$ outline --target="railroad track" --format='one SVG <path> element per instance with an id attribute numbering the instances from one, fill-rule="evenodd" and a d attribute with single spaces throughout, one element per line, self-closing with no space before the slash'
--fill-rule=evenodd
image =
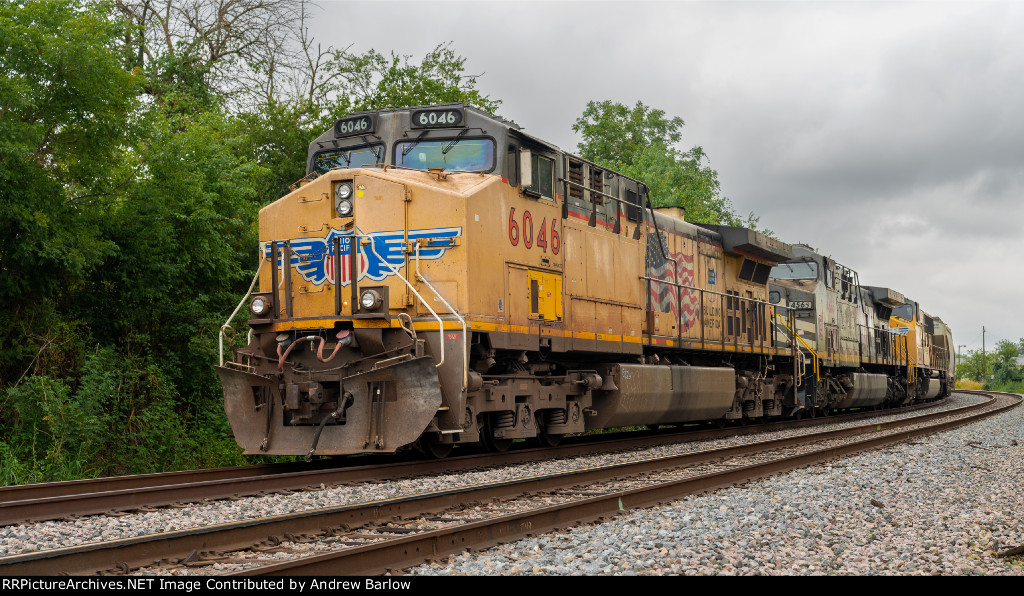
<path id="1" fill-rule="evenodd" d="M 474 453 L 438 461 L 424 461 L 420 458 L 374 456 L 341 460 L 323 459 L 311 464 L 301 463 L 262 465 L 80 480 L 65 482 L 0 487 L 0 526 L 57 519 L 67 520 L 82 516 L 147 510 L 162 507 L 182 507 L 189 503 L 267 495 L 283 491 L 316 490 L 326 487 L 362 482 L 379 482 L 419 475 L 434 474 L 552 459 L 643 448 L 689 440 L 693 441 L 786 429 L 802 428 L 843 420 L 855 420 L 873 416 L 878 413 L 865 411 L 824 418 L 777 422 L 720 429 L 701 428 L 667 429 L 646 433 L 626 433 L 596 437 L 578 437 L 557 448 L 516 449 L 504 454 Z M 910 412 L 936 405 L 927 403 L 890 412 Z"/>
<path id="2" fill-rule="evenodd" d="M 857 426 L 845 429 L 671 456 L 638 458 L 630 461 L 362 503 L 93 544 L 0 558 L 0 573 L 7 575 L 50 575 L 56 573 L 167 573 L 365 575 L 393 572 L 435 558 L 615 515 L 621 511 L 675 500 L 684 495 L 721 488 L 853 452 L 870 449 L 958 426 L 1016 405 L 1020 399 L 1001 396 L 981 408 L 940 412 L 903 420 Z"/>
<path id="3" fill-rule="evenodd" d="M 267 495 L 284 491 L 317 490 L 327 487 L 364 482 L 379 482 L 422 475 L 457 472 L 465 470 L 645 448 L 684 441 L 700 441 L 714 438 L 809 427 L 839 421 L 856 420 L 876 416 L 879 412 L 864 411 L 823 418 L 776 422 L 726 428 L 688 427 L 643 433 L 629 433 L 575 438 L 556 448 L 529 449 L 518 448 L 504 454 L 472 453 L 443 460 L 426 460 L 401 456 L 373 456 L 340 460 L 324 459 L 309 464 L 300 463 L 261 465 L 79 480 L 64 482 L 0 487 L 0 526 L 49 520 L 67 520 L 89 515 L 142 511 L 162 507 L 182 507 L 189 503 Z M 888 412 L 902 413 L 931 408 L 936 404 L 923 404 Z"/>

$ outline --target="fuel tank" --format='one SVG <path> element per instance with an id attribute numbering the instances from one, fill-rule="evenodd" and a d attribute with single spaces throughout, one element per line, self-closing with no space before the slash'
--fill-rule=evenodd
<path id="1" fill-rule="evenodd" d="M 835 408 L 870 407 L 880 404 L 885 400 L 887 388 L 887 380 L 886 375 L 861 373 L 850 373 L 853 385 L 847 392 L 847 397 L 834 405 Z"/>
<path id="2" fill-rule="evenodd" d="M 597 414 L 586 418 L 586 427 L 590 429 L 626 426 L 673 423 L 721 418 L 732 407 L 736 390 L 735 370 L 725 368 L 624 364 L 615 364 L 608 373 L 616 388 L 609 391 L 595 391 L 593 407 Z"/>

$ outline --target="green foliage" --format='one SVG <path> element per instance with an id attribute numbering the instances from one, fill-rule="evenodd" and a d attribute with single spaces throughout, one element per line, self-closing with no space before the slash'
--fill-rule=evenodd
<path id="1" fill-rule="evenodd" d="M 751 213 L 744 221 L 735 213 L 728 198 L 721 196 L 717 172 L 708 165 L 708 159 L 702 148 L 698 146 L 683 152 L 675 146 L 681 140 L 684 121 L 678 117 L 668 118 L 664 111 L 651 108 L 638 101 L 634 108 L 610 101 L 589 102 L 581 117 L 572 126 L 583 137 L 578 147 L 579 156 L 644 182 L 648 187 L 653 207 L 684 207 L 688 221 L 757 228 L 758 218 Z"/>
<path id="2" fill-rule="evenodd" d="M 239 451 L 231 439 L 223 417 L 208 409 L 193 413 L 180 411 L 177 388 L 157 360 L 137 354 L 126 354 L 112 348 L 103 348 L 87 358 L 77 390 L 69 382 L 45 377 L 32 377 L 5 392 L 4 411 L 14 419 L 13 431 L 0 446 L 0 476 L 7 484 L 69 479 L 96 476 L 146 473 L 240 462 Z"/>
<path id="3" fill-rule="evenodd" d="M 618 164 L 630 163 L 648 147 L 657 146 L 661 152 L 677 158 L 679 151 L 672 147 L 681 140 L 681 129 L 685 122 L 677 116 L 667 120 L 664 111 L 650 108 L 640 102 L 633 108 L 606 100 L 601 102 L 589 102 L 582 115 L 573 126 L 573 130 L 581 134 L 583 139 L 579 146 L 580 156 L 592 161 L 602 161 Z"/>
<path id="4" fill-rule="evenodd" d="M 0 298 L 5 310 L 0 342 L 0 385 L 10 382 L 26 353 L 35 351 L 28 345 L 51 323 L 52 305 L 47 303 L 71 287 L 114 248 L 98 231 L 98 214 L 91 206 L 109 199 L 115 188 L 126 182 L 116 176 L 130 113 L 136 105 L 137 90 L 134 76 L 121 68 L 119 56 L 110 45 L 121 29 L 118 23 L 108 20 L 101 7 L 72 0 L 42 0 L 24 3 L 0 1 L 0 177 L 4 182 L 0 187 Z"/>
<path id="5" fill-rule="evenodd" d="M 983 356 L 981 350 L 971 350 L 965 354 L 961 354 L 957 361 L 956 372 L 957 379 L 969 379 L 981 382 L 983 378 L 982 370 L 983 364 Z"/>
<path id="6" fill-rule="evenodd" d="M 260 207 L 287 193 L 287 185 L 304 175 L 307 144 L 348 110 L 460 100 L 493 111 L 499 103 L 476 90 L 476 77 L 464 75 L 464 60 L 446 45 L 438 46 L 417 65 L 407 56 L 334 52 L 318 94 L 281 96 L 270 93 L 247 113 L 227 110 L 247 81 L 231 76 L 254 57 L 247 31 L 238 26 L 230 33 L 231 47 L 204 46 L 234 23 L 256 23 L 271 31 L 295 12 L 289 2 L 233 4 L 226 22 L 184 24 L 186 36 L 161 47 L 148 2 L 119 2 L 114 6 L 91 0 L 0 1 L 0 203 L 0 412 L 0 483 L 9 484 L 245 463 L 225 417 L 220 384 L 214 372 L 219 328 L 247 288 L 257 262 L 257 214 Z"/>
<path id="7" fill-rule="evenodd" d="M 152 109 L 141 118 L 145 135 L 138 139 L 135 168 L 140 176 L 118 201 L 106 208 L 102 231 L 118 248 L 87 280 L 78 302 L 81 316 L 89 320 L 96 338 L 103 343 L 133 344 L 159 358 L 182 394 L 210 394 L 218 385 L 210 364 L 216 361 L 216 333 L 252 277 L 257 240 L 255 222 L 259 205 L 256 200 L 256 182 L 264 176 L 264 170 L 238 154 L 237 139 L 223 116 L 214 112 L 187 117 Z"/>
<path id="8" fill-rule="evenodd" d="M 98 446 L 91 440 L 96 430 L 97 421 L 94 410 L 72 399 L 70 386 L 63 380 L 44 377 L 31 377 L 26 383 L 8 390 L 3 410 L 12 412 L 17 423 L 16 431 L 7 438 L 3 476 L 25 475 L 21 481 L 33 482 L 51 478 L 68 479 L 79 477 L 84 471 L 82 462 L 90 461 Z"/>
<path id="9" fill-rule="evenodd" d="M 347 56 L 334 64 L 343 82 L 341 91 L 347 92 L 352 99 L 352 110 L 369 110 L 398 107 L 456 102 L 462 102 L 473 105 L 492 113 L 497 112 L 500 102 L 482 94 L 475 88 L 478 76 L 465 74 L 465 58 L 459 56 L 451 49 L 450 44 L 441 44 L 425 55 L 419 65 L 411 64 L 409 55 L 398 55 L 392 52 L 389 58 L 373 50 L 361 56 Z"/>
<path id="10" fill-rule="evenodd" d="M 290 184 L 306 176 L 307 152 L 309 143 L 332 125 L 332 121 L 320 116 L 322 110 L 304 101 L 288 102 L 271 102 L 258 112 L 238 114 L 232 121 L 233 133 L 239 141 L 238 150 L 263 168 L 263 175 L 253 181 L 256 186 L 254 190 L 256 199 L 261 204 L 267 204 L 287 194 Z"/>
<path id="11" fill-rule="evenodd" d="M 494 113 L 501 103 L 476 89 L 478 76 L 465 74 L 465 58 L 458 56 L 448 44 L 440 44 L 426 55 L 419 64 L 412 62 L 412 56 L 393 54 L 386 56 L 372 49 L 361 55 L 338 50 L 325 65 L 322 80 L 312 95 L 270 99 L 256 110 L 236 114 L 234 120 L 235 132 L 241 141 L 239 148 L 246 156 L 266 169 L 266 174 L 258 183 L 257 195 L 261 203 L 268 203 L 288 193 L 290 184 L 305 176 L 308 144 L 332 126 L 334 121 L 356 111 L 439 103 L 463 102 Z"/>
<path id="12" fill-rule="evenodd" d="M 971 350 L 957 362 L 956 374 L 959 379 L 968 379 L 983 383 L 983 389 L 1017 392 L 1024 392 L 1024 368 L 1017 364 L 1017 358 L 1024 354 L 1024 337 L 1018 342 L 1003 340 L 997 342 L 994 350 L 988 350 L 984 353 L 980 350 Z"/>

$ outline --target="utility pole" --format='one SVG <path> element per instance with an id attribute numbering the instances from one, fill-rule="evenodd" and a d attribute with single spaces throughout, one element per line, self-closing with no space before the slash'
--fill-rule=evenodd
<path id="1" fill-rule="evenodd" d="M 985 328 L 983 325 L 983 375 L 982 382 L 987 384 L 987 372 L 986 364 L 985 341 Z"/>

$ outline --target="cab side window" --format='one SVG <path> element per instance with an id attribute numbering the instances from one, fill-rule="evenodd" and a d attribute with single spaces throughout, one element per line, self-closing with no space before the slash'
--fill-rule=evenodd
<path id="1" fill-rule="evenodd" d="M 504 161 L 504 169 L 505 175 L 510 185 L 514 187 L 518 186 L 519 170 L 518 160 L 519 152 L 519 148 L 515 145 L 510 144 L 508 146 Z"/>
<path id="2" fill-rule="evenodd" d="M 532 177 L 532 184 L 525 188 L 545 198 L 553 198 L 554 159 L 535 153 L 531 155 Z"/>

